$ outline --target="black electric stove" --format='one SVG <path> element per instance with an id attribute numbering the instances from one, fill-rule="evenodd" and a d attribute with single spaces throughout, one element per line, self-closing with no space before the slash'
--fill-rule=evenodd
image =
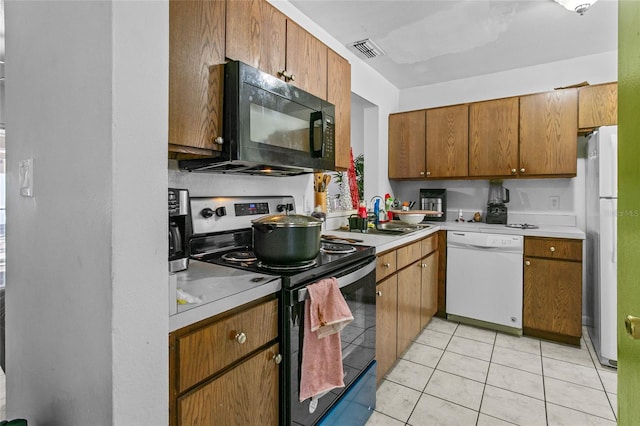
<path id="1" fill-rule="evenodd" d="M 191 258 L 201 261 L 256 272 L 282 276 L 283 287 L 292 288 L 304 283 L 312 282 L 318 278 L 328 276 L 347 265 L 351 265 L 370 256 L 375 256 L 375 247 L 361 246 L 338 243 L 321 243 L 321 248 L 317 257 L 313 260 L 291 265 L 279 265 L 267 264 L 257 259 L 251 248 L 252 234 L 252 229 L 242 229 L 231 232 L 192 238 L 191 243 Z"/>

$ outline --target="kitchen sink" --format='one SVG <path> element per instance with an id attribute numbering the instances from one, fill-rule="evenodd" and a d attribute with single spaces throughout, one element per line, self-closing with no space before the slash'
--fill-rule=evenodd
<path id="1" fill-rule="evenodd" d="M 367 233 L 372 234 L 379 234 L 402 235 L 407 234 L 421 230 L 433 228 L 433 225 L 427 225 L 419 224 L 413 225 L 404 223 L 397 221 L 399 222 L 386 222 L 376 225 L 376 227 L 367 229 Z"/>

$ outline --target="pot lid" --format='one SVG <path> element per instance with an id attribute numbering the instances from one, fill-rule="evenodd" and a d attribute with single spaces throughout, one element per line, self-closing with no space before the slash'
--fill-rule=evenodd
<path id="1" fill-rule="evenodd" d="M 310 227 L 321 226 L 322 222 L 321 220 L 311 216 L 299 214 L 275 214 L 262 217 L 251 221 L 255 224 L 271 225 L 279 227 Z"/>

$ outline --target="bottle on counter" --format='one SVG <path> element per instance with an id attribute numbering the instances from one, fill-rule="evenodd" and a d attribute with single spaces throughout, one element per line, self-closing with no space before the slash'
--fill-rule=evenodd
<path id="1" fill-rule="evenodd" d="M 459 208 L 458 212 L 458 216 L 457 221 L 462 222 L 464 222 L 464 216 L 461 208 L 460 210 Z"/>

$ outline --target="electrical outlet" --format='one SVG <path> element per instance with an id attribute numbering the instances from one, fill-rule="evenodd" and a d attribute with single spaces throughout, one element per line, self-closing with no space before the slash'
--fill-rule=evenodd
<path id="1" fill-rule="evenodd" d="M 552 210 L 559 210 L 560 198 L 559 196 L 549 196 L 549 209 Z"/>

